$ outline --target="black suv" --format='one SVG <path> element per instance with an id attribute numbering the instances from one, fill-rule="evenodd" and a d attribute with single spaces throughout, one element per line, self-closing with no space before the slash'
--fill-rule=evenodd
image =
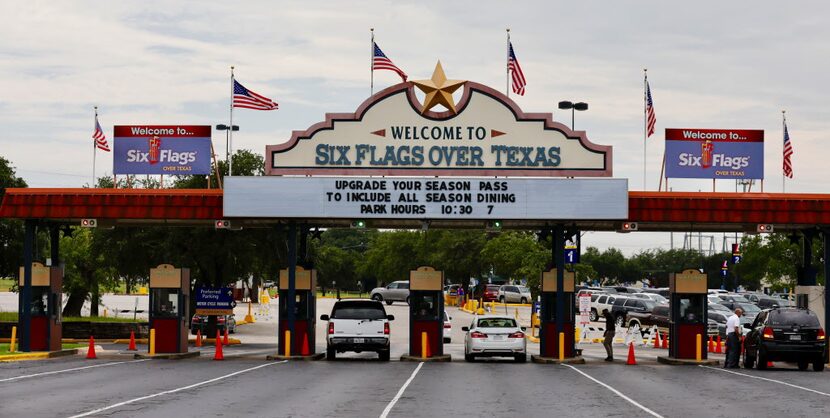
<path id="1" fill-rule="evenodd" d="M 773 308 L 759 313 L 745 339 L 744 368 L 751 368 L 757 363 L 757 369 L 766 369 L 768 361 L 782 361 L 797 362 L 799 370 L 806 370 L 811 362 L 815 371 L 823 371 L 825 363 L 825 356 L 826 336 L 825 332 L 821 327 L 817 316 L 812 311 L 802 308 Z"/>
<path id="2" fill-rule="evenodd" d="M 656 303 L 650 300 L 635 298 L 617 298 L 611 308 L 611 313 L 615 319 L 616 327 L 623 327 L 628 317 L 631 312 L 644 313 L 650 313 L 655 308 Z"/>

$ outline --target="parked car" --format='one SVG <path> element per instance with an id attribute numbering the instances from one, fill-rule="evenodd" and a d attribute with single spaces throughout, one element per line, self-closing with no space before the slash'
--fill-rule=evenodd
<path id="1" fill-rule="evenodd" d="M 500 285 L 494 284 L 483 284 L 477 286 L 474 292 L 474 298 L 483 300 L 485 302 L 498 301 L 499 291 Z"/>
<path id="2" fill-rule="evenodd" d="M 525 362 L 527 358 L 527 344 L 523 327 L 519 327 L 515 319 L 507 316 L 476 316 L 469 327 L 463 327 L 462 330 L 466 331 L 465 342 L 465 360 L 472 361 L 477 357 L 513 357 L 516 362 Z"/>
<path id="3" fill-rule="evenodd" d="M 202 335 L 208 337 L 214 337 L 206 335 L 205 331 L 207 327 L 208 315 L 194 315 L 191 320 L 190 328 L 191 334 L 196 335 L 199 330 Z M 224 333 L 226 326 L 230 334 L 235 333 L 236 323 L 234 315 L 219 315 L 217 318 L 217 329 L 222 333 Z"/>
<path id="4" fill-rule="evenodd" d="M 812 311 L 802 308 L 773 308 L 762 312 L 758 315 L 744 341 L 744 368 L 751 368 L 757 364 L 758 369 L 766 369 L 768 361 L 788 361 L 797 363 L 799 370 L 806 370 L 812 362 L 814 371 L 823 371 L 825 363 L 825 356 L 826 336 L 825 331 L 821 328 L 818 317 Z"/>
<path id="5" fill-rule="evenodd" d="M 611 313 L 614 317 L 616 326 L 621 327 L 628 322 L 625 321 L 629 312 L 634 312 L 643 313 L 650 312 L 655 308 L 656 303 L 650 300 L 646 300 L 638 298 L 632 297 L 630 298 L 617 298 L 613 304 L 611 309 Z"/>
<path id="6" fill-rule="evenodd" d="M 330 315 L 321 315 L 320 319 L 328 322 L 326 339 L 327 345 L 326 356 L 329 361 L 337 358 L 335 353 L 373 351 L 378 353 L 380 360 L 387 362 L 390 358 L 390 321 L 394 320 L 394 315 L 387 315 L 381 302 L 376 300 L 360 299 L 348 299 L 335 302 Z"/>
<path id="7" fill-rule="evenodd" d="M 499 302 L 506 303 L 516 303 L 527 304 L 531 300 L 532 300 L 530 291 L 527 287 L 514 285 L 504 285 L 499 287 L 498 296 Z"/>
<path id="8" fill-rule="evenodd" d="M 592 295 L 591 309 L 590 314 L 590 321 L 598 321 L 603 311 L 607 309 L 610 313 L 613 305 L 615 301 L 619 298 L 626 298 L 626 296 L 615 294 L 601 294 L 595 300 Z"/>
<path id="9" fill-rule="evenodd" d="M 761 311 L 758 307 L 748 301 L 723 301 L 721 304 L 729 309 L 734 312 L 734 309 L 741 308 L 743 312 L 743 319 L 745 316 L 746 320 L 742 319 L 742 325 L 746 321 L 750 323 L 754 321 L 756 317 Z"/>
<path id="10" fill-rule="evenodd" d="M 443 319 L 443 343 L 450 343 L 452 334 L 452 317 L 444 310 Z"/>
<path id="11" fill-rule="evenodd" d="M 655 293 L 660 295 L 664 297 L 665 298 L 669 298 L 670 294 L 670 290 L 667 288 L 645 288 L 640 292 L 645 293 Z"/>
<path id="12" fill-rule="evenodd" d="M 668 305 L 657 305 L 649 312 L 639 312 L 635 311 L 629 312 L 626 318 L 626 323 L 629 328 L 637 326 L 644 332 L 656 324 L 660 333 L 667 333 L 670 325 L 670 309 Z"/>
<path id="13" fill-rule="evenodd" d="M 765 297 L 760 297 L 753 301 L 760 309 L 768 309 L 782 307 L 786 307 L 791 306 L 790 301 L 786 300 L 780 299 L 764 296 Z"/>
<path id="14" fill-rule="evenodd" d="M 409 281 L 396 281 L 389 284 L 385 287 L 380 287 L 373 289 L 370 293 L 373 300 L 381 302 L 386 302 L 387 305 L 391 305 L 396 301 L 409 303 Z"/>
<path id="15" fill-rule="evenodd" d="M 656 303 L 661 304 L 668 303 L 669 301 L 668 299 L 656 293 L 635 293 L 630 296 L 638 298 L 650 300 Z"/>

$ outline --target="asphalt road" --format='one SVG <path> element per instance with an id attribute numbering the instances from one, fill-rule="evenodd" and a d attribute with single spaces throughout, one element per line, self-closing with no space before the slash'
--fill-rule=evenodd
<path id="1" fill-rule="evenodd" d="M 453 308 L 454 342 L 445 346 L 455 361 L 449 363 L 413 363 L 396 361 L 407 350 L 407 306 L 396 304 L 386 309 L 397 317 L 393 327 L 393 362 L 379 362 L 373 353 L 342 355 L 337 361 L 297 362 L 266 361 L 264 356 L 275 353 L 275 316 L 259 316 L 257 323 L 240 326 L 237 335 L 244 344 L 225 348 L 225 361 L 212 361 L 214 347 L 203 347 L 202 357 L 177 361 L 133 360 L 122 345 L 100 344 L 97 360 L 86 360 L 81 356 L 40 361 L 0 363 L 0 416 L 47 417 L 103 416 L 122 417 L 206 417 L 223 416 L 328 417 L 388 417 L 487 416 L 499 417 L 606 416 L 722 417 L 761 416 L 827 416 L 830 412 L 830 372 L 798 372 L 794 366 L 779 362 L 769 371 L 661 365 L 655 361 L 657 356 L 666 352 L 646 347 L 637 348 L 637 366 L 624 365 L 625 347 L 617 345 L 617 362 L 603 363 L 604 352 L 600 344 L 581 344 L 588 364 L 572 366 L 521 364 L 491 359 L 472 363 L 463 362 L 462 328 L 472 317 Z M 333 301 L 321 301 L 318 314 L 327 313 Z M 322 326 L 318 326 L 318 350 L 323 349 Z M 537 344 L 528 343 L 533 352 L 538 350 Z"/>

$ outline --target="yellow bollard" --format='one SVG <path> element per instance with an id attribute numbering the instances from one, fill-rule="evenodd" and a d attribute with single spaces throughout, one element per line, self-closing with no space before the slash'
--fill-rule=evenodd
<path id="1" fill-rule="evenodd" d="M 559 335 L 559 361 L 563 361 L 565 357 L 564 349 L 564 345 L 565 339 L 564 332 L 560 332 Z"/>
<path id="2" fill-rule="evenodd" d="M 151 356 L 155 355 L 155 329 L 151 329 L 150 331 L 149 342 L 149 355 Z"/>
<path id="3" fill-rule="evenodd" d="M 532 313 L 531 316 L 531 336 L 535 337 L 536 335 L 536 313 Z"/>
<path id="4" fill-rule="evenodd" d="M 16 326 L 13 326 L 12 329 L 10 344 L 9 348 L 9 352 L 15 352 L 16 344 L 16 334 L 17 330 Z"/>
<path id="5" fill-rule="evenodd" d="M 519 312 L 517 307 L 515 310 L 514 318 L 518 320 L 519 318 Z"/>
<path id="6" fill-rule="evenodd" d="M 252 305 L 250 300 L 249 299 L 248 306 L 248 312 L 244 319 L 245 322 L 248 323 L 254 323 L 255 321 L 254 317 L 252 315 Z"/>
<path id="7" fill-rule="evenodd" d="M 285 333 L 285 350 L 284 348 L 285 353 L 285 357 L 287 358 L 291 356 L 291 334 L 290 330 L 286 330 Z"/>
<path id="8" fill-rule="evenodd" d="M 702 338 L 701 334 L 697 334 L 696 337 L 696 361 L 701 363 L 702 359 L 702 352 L 701 348 Z"/>
<path id="9" fill-rule="evenodd" d="M 103 317 L 104 315 L 104 317 L 108 317 L 108 310 L 109 309 L 105 308 L 104 313 Z"/>
<path id="10" fill-rule="evenodd" d="M 428 357 L 427 354 L 428 341 L 427 338 L 427 332 L 422 332 L 421 337 L 422 335 L 421 348 L 421 357 L 422 359 L 426 359 Z"/>

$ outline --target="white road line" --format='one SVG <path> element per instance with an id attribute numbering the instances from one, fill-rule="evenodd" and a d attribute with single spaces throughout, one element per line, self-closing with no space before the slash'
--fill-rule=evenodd
<path id="1" fill-rule="evenodd" d="M 69 417 L 70 418 L 77 418 L 84 417 L 100 413 L 112 409 L 149 399 L 165 395 L 179 392 L 195 388 L 251 371 L 270 366 L 287 362 L 286 360 L 278 362 L 268 363 L 242 370 L 194 384 L 145 396 L 132 399 L 107 406 Z"/>
<path id="2" fill-rule="evenodd" d="M 647 413 L 655 417 L 662 418 L 662 416 L 651 410 L 620 392 L 612 387 L 602 382 L 583 372 L 577 368 L 571 365 L 566 364 L 562 364 L 562 366 L 568 367 L 579 373 L 598 384 L 606 388 L 625 400 L 641 409 Z"/>
<path id="3" fill-rule="evenodd" d="M 400 398 L 406 389 L 412 381 L 421 368 L 425 362 L 420 362 L 419 364 L 412 373 L 408 380 L 404 383 L 395 396 L 386 407 L 383 411 L 379 418 L 386 418 L 391 411 L 391 410 Z"/>
<path id="4" fill-rule="evenodd" d="M 124 364 L 148 361 L 150 359 L 138 359 L 140 360 L 126 361 L 114 362 L 73 368 L 39 373 L 14 377 L 10 378 L 0 379 L 0 383 L 5 382 L 24 379 L 42 376 L 52 375 L 74 371 L 81 370 Z"/>
<path id="5" fill-rule="evenodd" d="M 701 367 L 717 371 L 729 373 L 742 376 L 766 381 L 776 383 L 810 392 L 821 395 L 825 396 L 830 397 L 830 393 L 821 392 L 816 390 L 773 379 L 756 376 L 752 375 L 714 367 L 699 365 Z"/>

